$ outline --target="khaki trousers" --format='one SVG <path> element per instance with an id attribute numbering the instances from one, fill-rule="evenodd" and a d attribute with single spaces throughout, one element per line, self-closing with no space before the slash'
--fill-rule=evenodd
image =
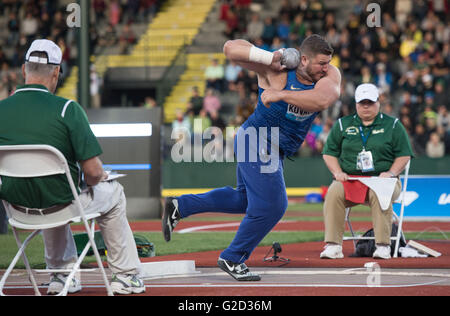
<path id="1" fill-rule="evenodd" d="M 81 203 L 84 208 L 85 214 L 96 212 L 102 213 L 102 216 L 96 219 L 101 231 L 106 246 L 108 251 L 107 256 L 108 265 L 113 273 L 128 274 L 139 274 L 141 267 L 133 234 L 128 222 L 126 215 L 126 200 L 122 185 L 116 181 L 109 182 L 101 182 L 89 191 L 80 194 Z M 69 224 L 68 225 L 52 229 L 44 230 L 43 235 L 45 250 L 45 257 L 48 269 L 59 269 L 70 268 L 77 261 L 77 254 L 76 247 Z"/>
<path id="2" fill-rule="evenodd" d="M 333 243 L 342 245 L 345 228 L 345 210 L 346 208 L 355 206 L 356 204 L 345 199 L 344 185 L 338 181 L 333 181 L 329 188 L 325 198 L 324 207 L 325 239 L 325 243 Z M 366 204 L 368 204 L 371 210 L 373 227 L 374 231 L 376 244 L 383 244 L 390 245 L 391 243 L 390 239 L 392 228 L 393 209 L 392 202 L 390 206 L 385 212 L 381 208 L 379 202 L 374 192 L 370 188 L 366 198 Z M 401 192 L 401 181 L 398 180 L 393 194 L 392 201 L 396 200 L 399 196 Z"/>

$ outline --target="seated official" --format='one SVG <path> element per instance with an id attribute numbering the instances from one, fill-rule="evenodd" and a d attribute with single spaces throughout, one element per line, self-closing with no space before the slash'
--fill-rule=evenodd
<path id="1" fill-rule="evenodd" d="M 349 175 L 356 176 L 377 176 L 381 178 L 398 177 L 413 155 L 408 136 L 404 127 L 399 120 L 380 112 L 379 93 L 377 87 L 371 84 L 362 84 L 356 89 L 355 96 L 357 114 L 339 118 L 331 130 L 323 151 L 323 158 L 328 168 L 333 175 L 335 180 L 329 187 L 325 200 L 324 207 L 325 237 L 326 247 L 319 257 L 333 259 L 343 258 L 342 247 L 343 236 L 345 228 L 345 209 L 359 204 L 368 204 L 371 209 L 376 247 L 373 257 L 387 259 L 391 257 L 390 236 L 391 238 L 393 212 L 392 203 L 401 194 L 401 181 L 397 181 L 389 208 L 383 211 L 374 191 L 364 186 L 359 195 L 353 188 L 348 186 Z M 352 195 L 351 201 L 348 195 Z"/>
<path id="2" fill-rule="evenodd" d="M 47 40 L 35 40 L 26 54 L 25 63 L 22 68 L 25 84 L 17 87 L 14 94 L 0 103 L 0 145 L 46 144 L 57 148 L 66 158 L 74 181 L 78 186 L 80 200 L 86 215 L 99 212 L 101 216 L 96 219 L 108 250 L 107 257 L 108 265 L 112 273 L 111 288 L 114 294 L 136 294 L 145 292 L 145 286 L 140 276 L 141 266 L 133 234 L 126 216 L 126 199 L 123 188 L 117 181 L 107 181 L 108 175 L 104 172 L 101 160 L 102 149 L 90 127 L 87 116 L 80 104 L 54 95 L 58 81 L 62 56 L 61 50 L 54 42 Z M 16 178 L 2 177 L 0 198 L 7 202 L 5 206 L 8 213 L 27 213 L 32 210 L 42 214 L 50 214 L 72 205 L 73 195 L 66 178 L 59 175 L 39 178 Z M 44 230 L 42 234 L 45 248 L 45 260 L 48 269 L 71 269 L 78 259 L 76 246 L 70 226 L 66 225 Z M 68 275 L 62 272 L 52 274 L 47 291 L 48 294 L 58 294 L 62 291 Z M 68 292 L 72 294 L 82 290 L 81 282 L 76 275 L 71 281 Z M 82 192 L 81 173 L 87 186 Z"/>

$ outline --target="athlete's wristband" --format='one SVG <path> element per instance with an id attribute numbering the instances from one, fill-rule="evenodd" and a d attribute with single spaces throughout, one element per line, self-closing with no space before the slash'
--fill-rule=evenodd
<path id="1" fill-rule="evenodd" d="M 274 54 L 271 52 L 252 46 L 250 50 L 249 57 L 249 62 L 262 63 L 260 64 L 268 65 L 268 66 L 272 64 Z"/>

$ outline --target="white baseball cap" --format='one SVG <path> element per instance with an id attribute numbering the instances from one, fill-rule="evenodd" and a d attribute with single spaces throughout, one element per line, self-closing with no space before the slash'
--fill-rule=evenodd
<path id="1" fill-rule="evenodd" d="M 62 52 L 58 45 L 57 45 L 52 41 L 44 39 L 34 40 L 27 53 L 25 58 L 27 62 L 35 63 L 48 64 L 60 66 L 62 59 Z M 30 56 L 34 52 L 41 52 L 47 54 L 47 58 L 43 58 L 35 56 Z"/>
<path id="2" fill-rule="evenodd" d="M 355 92 L 355 99 L 356 103 L 360 103 L 362 101 L 367 99 L 373 102 L 377 102 L 379 97 L 379 93 L 378 89 L 375 85 L 371 84 L 362 84 L 357 87 L 357 88 Z"/>

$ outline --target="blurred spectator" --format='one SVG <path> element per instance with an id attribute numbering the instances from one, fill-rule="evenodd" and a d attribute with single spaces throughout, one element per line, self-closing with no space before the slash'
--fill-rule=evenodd
<path id="1" fill-rule="evenodd" d="M 112 24 L 108 24 L 105 30 L 102 31 L 99 37 L 99 41 L 98 42 L 100 47 L 105 48 L 114 46 L 117 42 L 118 38 L 117 39 L 117 34 L 115 28 Z"/>
<path id="2" fill-rule="evenodd" d="M 253 14 L 250 21 L 247 26 L 247 36 L 250 41 L 253 42 L 258 38 L 262 36 L 264 28 L 264 24 L 261 20 L 260 15 L 257 13 L 253 13 Z"/>
<path id="3" fill-rule="evenodd" d="M 374 78 L 375 79 L 374 81 L 376 85 L 379 89 L 380 90 L 380 94 L 384 93 L 388 93 L 391 91 L 392 81 L 392 75 L 391 73 L 386 71 L 386 65 L 382 63 L 378 63 L 376 67 L 376 74 Z"/>
<path id="4" fill-rule="evenodd" d="M 226 85 L 226 89 L 230 91 L 237 91 L 237 89 L 236 85 L 239 75 L 243 70 L 243 68 L 235 63 L 234 61 L 229 61 L 226 66 L 225 69 L 225 74 L 224 74 Z"/>
<path id="5" fill-rule="evenodd" d="M 309 0 L 309 8 L 308 12 L 313 15 L 312 16 L 311 18 L 315 20 L 323 20 L 325 13 L 325 9 L 324 4 L 322 0 Z"/>
<path id="6" fill-rule="evenodd" d="M 125 24 L 123 27 L 119 40 L 120 55 L 121 54 L 125 54 L 129 53 L 130 46 L 131 48 L 136 42 L 136 36 L 129 24 Z"/>
<path id="7" fill-rule="evenodd" d="M 194 118 L 194 122 L 193 129 L 194 137 L 198 137 L 199 135 L 203 135 L 203 133 L 207 128 L 211 127 L 211 121 L 206 110 L 202 109 L 199 114 L 199 115 Z"/>
<path id="8" fill-rule="evenodd" d="M 288 46 L 290 47 L 291 45 L 289 41 L 290 29 L 290 23 L 289 14 L 285 13 L 281 15 L 281 19 L 277 26 L 277 35 L 280 39 L 283 42 Z"/>
<path id="9" fill-rule="evenodd" d="M 450 113 L 446 106 L 444 105 L 440 105 L 438 108 L 437 125 L 447 132 L 450 132 Z"/>
<path id="10" fill-rule="evenodd" d="M 189 119 L 185 116 L 184 115 L 182 110 L 181 109 L 177 109 L 176 112 L 176 117 L 174 121 L 172 123 L 172 129 L 176 131 L 180 130 L 184 130 L 190 133 L 192 130 L 191 124 Z"/>
<path id="11" fill-rule="evenodd" d="M 205 98 L 204 96 L 203 108 L 202 110 L 206 112 L 208 114 L 212 113 L 214 111 L 219 111 L 221 107 L 221 103 L 220 100 L 216 94 L 215 95 L 214 89 L 210 88 L 206 90 Z M 201 117 L 201 112 L 200 115 Z"/>
<path id="12" fill-rule="evenodd" d="M 159 0 L 141 0 L 140 2 L 139 11 L 139 15 L 143 21 L 148 22 L 154 17 L 159 7 L 161 1 Z"/>
<path id="13" fill-rule="evenodd" d="M 294 9 L 290 1 L 288 0 L 282 0 L 278 14 L 278 15 L 282 17 L 286 17 L 288 21 L 292 19 L 292 17 L 293 19 Z"/>
<path id="14" fill-rule="evenodd" d="M 32 40 L 36 35 L 39 27 L 39 23 L 36 17 L 33 16 L 32 12 L 28 12 L 22 22 L 21 26 L 21 30 L 22 34 L 26 36 L 28 41 L 31 42 Z"/>
<path id="15" fill-rule="evenodd" d="M 269 16 L 267 16 L 264 20 L 264 25 L 263 32 L 261 36 L 262 40 L 268 45 L 271 45 L 273 38 L 277 35 L 277 31 L 276 27 L 273 22 L 273 18 Z"/>
<path id="16" fill-rule="evenodd" d="M 97 23 L 101 23 L 105 18 L 106 6 L 105 0 L 93 0 L 93 9 L 95 14 L 96 20 Z"/>
<path id="17" fill-rule="evenodd" d="M 256 40 L 255 38 L 254 44 L 256 47 L 266 50 L 270 50 L 270 45 L 266 44 L 262 39 L 263 38 L 257 38 Z"/>
<path id="18" fill-rule="evenodd" d="M 336 20 L 335 22 L 335 16 L 332 12 L 328 12 L 325 16 L 325 20 L 322 27 L 322 32 L 324 33 L 326 33 L 331 29 L 337 30 Z"/>
<path id="19" fill-rule="evenodd" d="M 226 126 L 225 122 L 223 120 L 220 116 L 218 111 L 212 110 L 209 114 L 211 122 L 211 126 L 219 128 L 220 130 L 224 130 Z"/>
<path id="20" fill-rule="evenodd" d="M 427 152 L 425 152 L 427 142 L 429 138 L 428 138 L 426 132 L 425 134 L 425 129 L 423 125 L 418 123 L 415 127 L 415 132 L 413 136 L 413 146 L 414 150 L 417 155 L 423 155 Z"/>
<path id="21" fill-rule="evenodd" d="M 396 20 L 398 24 L 402 27 L 404 27 L 406 23 L 408 17 L 411 13 L 413 6 L 412 0 L 398 0 L 396 1 L 395 12 Z"/>
<path id="22" fill-rule="evenodd" d="M 199 88 L 196 86 L 195 85 L 192 89 L 192 96 L 190 97 L 189 104 L 190 104 L 189 108 L 192 109 L 193 115 L 195 116 L 199 115 L 200 112 L 203 107 L 204 102 L 204 98 L 199 94 Z"/>
<path id="23" fill-rule="evenodd" d="M 429 140 L 426 145 L 426 153 L 428 157 L 433 158 L 440 158 L 444 156 L 445 154 L 445 149 L 444 144 L 441 140 L 439 134 L 435 132 L 434 132 L 430 134 L 430 136 Z"/>
<path id="24" fill-rule="evenodd" d="M 431 102 L 431 103 L 426 105 L 423 112 L 420 115 L 420 123 L 425 126 L 426 131 L 430 133 L 436 129 L 437 127 L 437 113 L 433 110 L 432 101 Z M 427 97 L 427 100 L 432 100 L 432 97 Z"/>
<path id="25" fill-rule="evenodd" d="M 140 5 L 141 0 L 127 0 L 126 3 L 122 3 L 122 8 L 123 12 L 126 17 L 125 21 L 127 24 L 134 20 L 138 20 L 140 21 L 142 17 L 139 15 L 139 11 L 141 4 Z"/>
<path id="26" fill-rule="evenodd" d="M 90 67 L 90 85 L 91 103 L 91 107 L 93 108 L 97 108 L 97 109 L 101 107 L 101 96 L 100 94 L 101 80 L 98 75 L 94 64 L 93 63 Z"/>
<path id="27" fill-rule="evenodd" d="M 0 66 L 2 66 L 4 64 L 8 65 L 9 62 L 4 52 L 2 47 L 0 47 Z"/>
<path id="28" fill-rule="evenodd" d="M 444 106 L 448 108 L 446 109 L 450 109 L 450 95 L 448 91 L 444 89 L 444 81 L 442 80 L 438 80 L 435 85 L 434 92 L 434 96 L 435 104 L 439 106 L 443 105 Z"/>
<path id="29" fill-rule="evenodd" d="M 221 64 L 220 65 L 218 59 L 212 59 L 211 63 L 212 64 L 205 68 L 205 75 L 207 86 L 207 88 L 212 88 L 218 91 L 223 92 L 224 69 L 224 68 Z"/>
<path id="30" fill-rule="evenodd" d="M 340 37 L 336 29 L 337 28 L 332 27 L 328 29 L 326 33 L 325 38 L 333 47 L 338 47 L 339 45 Z"/>
<path id="31" fill-rule="evenodd" d="M 3 76 L 3 78 L 1 78 L 0 85 L 0 101 L 6 99 L 8 96 L 9 98 L 9 93 L 8 80 L 7 76 Z"/>
<path id="32" fill-rule="evenodd" d="M 219 19 L 222 21 L 226 21 L 228 17 L 228 13 L 231 7 L 231 0 L 223 0 L 221 1 L 220 10 L 220 14 Z"/>
<path id="33" fill-rule="evenodd" d="M 114 27 L 118 25 L 121 20 L 122 10 L 120 5 L 119 0 L 110 0 L 109 3 L 108 9 L 109 13 L 109 24 L 113 26 Z"/>
<path id="34" fill-rule="evenodd" d="M 229 39 L 233 39 L 238 31 L 239 21 L 238 17 L 234 9 L 230 9 L 227 14 L 225 26 L 226 26 L 224 33 Z"/>
<path id="35" fill-rule="evenodd" d="M 306 27 L 303 20 L 303 14 L 297 14 L 291 24 L 290 29 L 290 37 L 289 35 L 291 46 L 295 46 L 300 45 L 300 44 L 305 36 L 307 28 Z"/>
<path id="36" fill-rule="evenodd" d="M 51 29 L 51 33 L 50 36 L 56 40 L 57 38 L 66 36 L 68 28 L 67 27 L 66 20 L 62 12 L 61 11 L 57 11 L 52 17 L 53 24 Z"/>
<path id="37" fill-rule="evenodd" d="M 399 49 L 400 56 L 404 58 L 408 57 L 410 54 L 414 52 L 417 46 L 416 40 L 415 42 L 411 34 L 407 33 L 404 39 L 402 40 L 401 41 Z"/>
<path id="38" fill-rule="evenodd" d="M 369 67 L 368 66 L 364 66 L 361 68 L 361 72 L 359 78 L 357 82 L 358 86 L 360 84 L 374 82 L 373 77 L 372 79 L 372 74 Z"/>
<path id="39" fill-rule="evenodd" d="M 17 16 L 16 12 L 12 11 L 9 15 L 8 26 L 8 33 L 9 31 L 8 39 L 7 43 L 12 46 L 15 46 L 18 42 L 19 38 L 20 26 L 19 20 Z"/>
<path id="40" fill-rule="evenodd" d="M 157 104 L 155 99 L 151 97 L 149 97 L 149 96 L 145 98 L 144 103 L 144 107 L 148 109 L 155 108 L 157 107 Z"/>
<path id="41" fill-rule="evenodd" d="M 276 37 L 278 36 L 274 37 L 272 43 L 270 47 L 270 51 L 274 52 L 275 51 L 279 50 L 286 47 L 285 43 L 278 37 Z"/>
<path id="42" fill-rule="evenodd" d="M 251 93 L 253 92 L 257 93 L 259 92 L 258 81 L 256 73 L 253 71 L 249 71 L 248 70 L 247 75 L 245 78 L 245 88 L 247 93 Z"/>
<path id="43" fill-rule="evenodd" d="M 40 37 L 45 38 L 49 37 L 51 33 L 52 29 L 52 23 L 50 19 L 50 14 L 49 16 L 48 12 L 43 12 L 41 16 L 41 18 L 39 22 L 39 31 Z"/>
<path id="44" fill-rule="evenodd" d="M 327 140 L 329 133 L 333 125 L 333 120 L 329 119 L 331 120 L 327 120 L 327 121 L 323 126 L 321 133 L 318 135 L 317 140 L 318 141 L 321 143 L 321 148 L 319 151 L 321 154 L 322 150 L 322 149 Z"/>

